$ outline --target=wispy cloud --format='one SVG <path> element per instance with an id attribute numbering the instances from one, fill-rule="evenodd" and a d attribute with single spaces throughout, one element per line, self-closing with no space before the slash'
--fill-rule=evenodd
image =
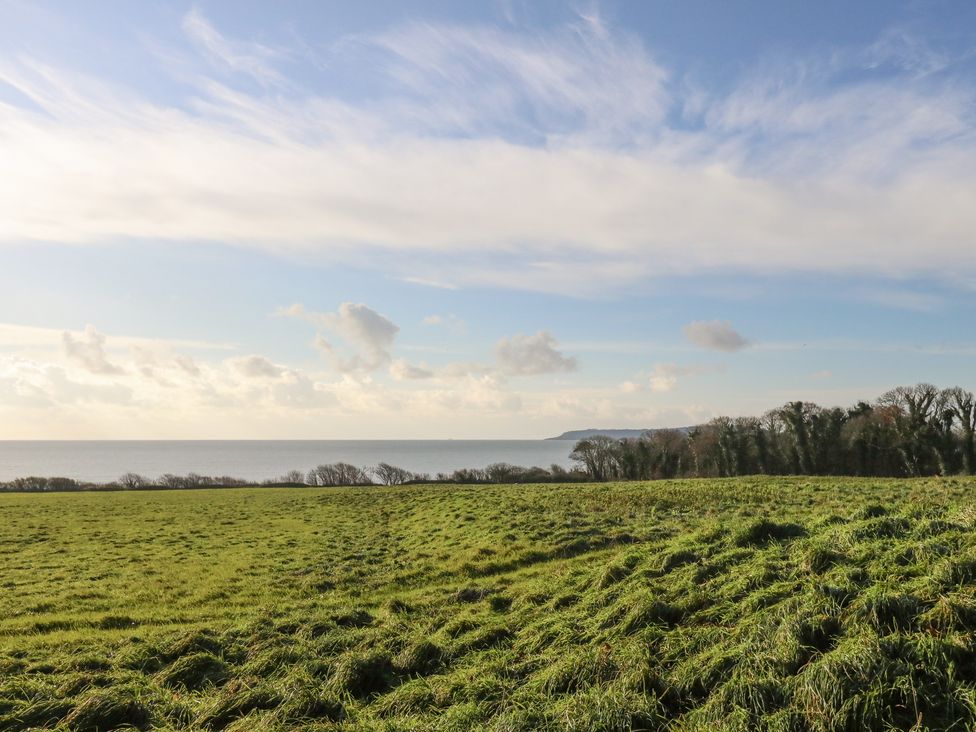
<path id="1" fill-rule="evenodd" d="M 183 105 L 170 104 L 29 59 L 0 57 L 0 79 L 30 99 L 33 106 L 0 105 L 0 243 L 42 240 L 82 245 L 143 239 L 222 242 L 381 269 L 392 276 L 427 285 L 508 287 L 574 294 L 604 292 L 648 278 L 708 272 L 803 272 L 964 278 L 976 275 L 976 207 L 976 84 L 964 75 L 951 76 L 951 61 L 937 76 L 920 72 L 944 63 L 913 39 L 883 37 L 871 57 L 800 61 L 787 68 L 757 68 L 728 91 L 688 91 L 639 39 L 592 16 L 540 34 L 482 26 L 410 24 L 336 45 L 334 63 L 353 65 L 378 81 L 360 96 L 309 90 L 285 72 L 278 51 L 260 43 L 227 38 L 197 10 L 183 20 L 188 38 L 211 62 L 196 70 Z"/>
<path id="2" fill-rule="evenodd" d="M 853 294 L 861 300 L 891 308 L 921 312 L 933 312 L 945 306 L 945 299 L 935 294 L 902 289 L 890 288 L 862 288 Z"/>
<path id="3" fill-rule="evenodd" d="M 693 321 L 684 327 L 685 336 L 694 344 L 704 349 L 728 352 L 738 351 L 750 345 L 750 341 L 736 331 L 728 321 L 713 320 L 715 321 Z"/>
<path id="4" fill-rule="evenodd" d="M 63 341 L 64 332 L 68 332 L 73 339 L 84 339 L 87 331 L 67 330 L 50 327 L 28 326 L 10 323 L 0 323 L 0 348 L 43 348 L 58 347 Z M 161 349 L 172 349 L 176 348 L 192 350 L 217 351 L 232 351 L 239 347 L 236 343 L 206 340 L 145 337 L 111 334 L 111 346 L 120 349 L 142 348 L 157 351 Z"/>
<path id="5" fill-rule="evenodd" d="M 701 366 L 681 366 L 671 362 L 656 364 L 649 377 L 649 385 L 652 392 L 670 392 L 677 386 L 679 379 L 708 371 L 709 368 Z"/>
<path id="6" fill-rule="evenodd" d="M 500 129 L 515 137 L 548 139 L 585 134 L 588 138 L 605 141 L 631 140 L 658 127 L 671 105 L 667 71 L 657 63 L 635 36 L 611 32 L 597 14 L 586 14 L 571 24 L 536 34 L 520 34 L 488 26 L 436 25 L 416 22 L 362 40 L 367 48 L 379 48 L 390 56 L 385 67 L 401 93 L 408 90 L 410 97 L 402 103 L 409 109 L 409 99 L 422 100 L 423 113 L 413 112 L 427 125 L 440 118 L 443 132 L 462 131 L 470 135 L 494 134 Z"/>
<path id="7" fill-rule="evenodd" d="M 261 84 L 267 86 L 285 84 L 285 79 L 274 67 L 274 62 L 282 57 L 282 52 L 262 44 L 229 39 L 219 32 L 202 13 L 199 9 L 193 8 L 183 18 L 182 27 L 186 34 L 203 52 L 210 62 L 222 70 L 245 74 Z"/>
<path id="8" fill-rule="evenodd" d="M 453 314 L 442 315 L 438 314 L 433 314 L 423 318 L 422 323 L 427 326 L 442 328 L 455 335 L 463 335 L 467 333 L 467 324 L 464 320 Z"/>

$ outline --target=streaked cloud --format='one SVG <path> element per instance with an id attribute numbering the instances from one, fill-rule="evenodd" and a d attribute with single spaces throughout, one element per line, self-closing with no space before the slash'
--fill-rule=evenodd
<path id="1" fill-rule="evenodd" d="M 932 312 L 940 309 L 946 305 L 944 298 L 932 293 L 901 289 L 872 287 L 874 288 L 862 288 L 853 294 L 857 297 L 865 301 L 892 308 L 920 312 Z"/>
<path id="2" fill-rule="evenodd" d="M 11 323 L 0 323 L 0 348 L 15 348 L 60 347 L 66 332 L 72 340 L 84 341 L 88 338 L 87 329 L 77 330 L 22 325 Z M 227 342 L 191 339 L 153 338 L 112 334 L 111 347 L 119 349 L 138 348 L 153 351 L 178 348 L 191 350 L 218 351 L 231 351 L 237 348 L 236 344 Z"/>
<path id="3" fill-rule="evenodd" d="M 390 375 L 397 381 L 404 381 L 428 379 L 435 377 L 435 372 L 422 365 L 409 364 L 405 359 L 396 359 L 390 364 L 389 371 Z"/>
<path id="4" fill-rule="evenodd" d="M 467 331 L 467 325 L 464 320 L 453 314 L 442 315 L 438 314 L 433 314 L 423 318 L 422 324 L 426 326 L 437 327 L 442 328 L 455 335 L 464 335 Z"/>
<path id="5" fill-rule="evenodd" d="M 545 331 L 540 331 L 533 335 L 517 335 L 510 338 L 503 338 L 496 345 L 495 352 L 498 365 L 502 373 L 519 376 L 527 376 L 574 371 L 578 366 L 575 358 L 566 356 L 557 350 L 558 343 L 552 335 Z"/>
<path id="6" fill-rule="evenodd" d="M 282 87 L 277 50 L 225 37 L 197 10 L 183 21 L 189 38 L 216 65 L 276 87 L 259 93 L 198 68 L 183 106 L 167 105 L 125 89 L 28 59 L 0 58 L 0 80 L 30 100 L 31 106 L 0 106 L 0 242 L 47 241 L 77 244 L 145 239 L 220 242 L 380 269 L 391 276 L 436 286 L 489 286 L 575 294 L 597 293 L 667 275 L 713 272 L 814 272 L 973 277 L 976 251 L 970 244 L 976 212 L 969 202 L 976 191 L 976 85 L 966 76 L 933 84 L 917 70 L 939 64 L 910 43 L 889 39 L 876 58 L 906 57 L 890 72 L 864 77 L 864 58 L 752 71 L 729 91 L 687 91 L 636 37 L 590 16 L 540 35 L 476 26 L 409 24 L 337 45 L 334 59 L 379 76 L 366 99 L 308 90 L 292 78 Z"/>
<path id="7" fill-rule="evenodd" d="M 258 355 L 251 355 L 228 360 L 228 364 L 239 373 L 244 376 L 250 378 L 276 378 L 281 376 L 285 372 L 282 366 L 275 364 L 265 357 Z"/>
<path id="8" fill-rule="evenodd" d="M 670 363 L 659 363 L 655 365 L 649 377 L 649 386 L 652 392 L 670 392 L 675 388 L 681 378 L 701 373 L 708 369 L 700 366 L 682 366 Z"/>
<path id="9" fill-rule="evenodd" d="M 694 321 L 685 326 L 683 330 L 686 337 L 697 346 L 710 350 L 732 352 L 740 350 L 750 345 L 750 341 L 737 332 L 728 321 L 712 320 L 714 321 Z"/>
<path id="10" fill-rule="evenodd" d="M 183 18 L 182 27 L 187 36 L 218 69 L 245 74 L 265 86 L 285 84 L 285 79 L 274 67 L 274 62 L 282 56 L 281 52 L 262 44 L 229 39 L 218 31 L 214 27 L 198 8 L 192 8 Z"/>

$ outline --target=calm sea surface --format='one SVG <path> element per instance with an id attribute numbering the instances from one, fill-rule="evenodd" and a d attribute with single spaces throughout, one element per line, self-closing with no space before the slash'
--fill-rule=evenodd
<path id="1" fill-rule="evenodd" d="M 166 473 L 178 474 L 225 475 L 251 480 L 273 479 L 290 470 L 307 471 L 319 464 L 343 461 L 365 468 L 384 461 L 415 472 L 435 474 L 462 468 L 482 468 L 494 462 L 505 462 L 517 465 L 547 467 L 554 463 L 567 467 L 572 464 L 568 457 L 576 442 L 560 440 L 456 440 L 372 441 L 331 440 L 327 441 L 0 441 L 0 481 L 26 476 L 67 477 L 85 481 L 109 482 L 130 471 L 153 478 Z"/>

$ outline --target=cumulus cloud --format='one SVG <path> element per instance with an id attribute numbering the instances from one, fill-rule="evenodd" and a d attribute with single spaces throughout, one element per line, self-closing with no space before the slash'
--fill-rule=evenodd
<path id="1" fill-rule="evenodd" d="M 282 367 L 275 364 L 265 357 L 258 355 L 250 355 L 229 360 L 229 365 L 242 375 L 248 378 L 276 378 L 281 376 L 285 370 Z"/>
<path id="2" fill-rule="evenodd" d="M 389 371 L 390 375 L 397 381 L 403 381 L 429 379 L 435 377 L 435 372 L 421 365 L 415 365 L 409 364 L 405 359 L 396 359 L 390 364 Z"/>
<path id="3" fill-rule="evenodd" d="M 343 302 L 335 312 L 316 312 L 307 310 L 303 305 L 297 304 L 278 310 L 279 315 L 303 319 L 329 332 L 343 341 L 345 347 L 339 347 L 320 333 L 314 343 L 336 370 L 342 373 L 366 373 L 374 371 L 390 362 L 393 343 L 400 328 L 387 318 L 363 304 Z"/>
<path id="4" fill-rule="evenodd" d="M 734 329 L 729 321 L 712 320 L 714 321 L 693 321 L 684 327 L 685 336 L 694 344 L 705 349 L 729 352 L 738 351 L 750 345 L 750 341 L 745 338 Z"/>
<path id="5" fill-rule="evenodd" d="M 85 381 L 78 379 L 61 366 L 16 356 L 0 357 L 0 407 L 7 405 L 34 407 L 49 407 L 61 405 L 94 404 L 128 405 L 133 397 L 132 390 L 123 384 Z"/>
<path id="6" fill-rule="evenodd" d="M 480 377 L 488 375 L 494 370 L 492 366 L 482 363 L 470 361 L 459 361 L 450 363 L 445 366 L 438 371 L 438 376 L 449 379 L 455 379 L 471 377 Z"/>
<path id="7" fill-rule="evenodd" d="M 705 372 L 705 367 L 697 366 L 681 366 L 669 362 L 667 363 L 659 363 L 655 365 L 649 377 L 649 386 L 652 392 L 669 392 L 673 390 L 681 378 Z"/>
<path id="8" fill-rule="evenodd" d="M 88 325 L 81 336 L 77 338 L 68 331 L 64 331 L 62 335 L 62 342 L 65 355 L 83 366 L 89 372 L 95 374 L 116 375 L 125 372 L 122 368 L 108 360 L 105 350 L 106 336 L 96 330 L 94 326 Z"/>
<path id="9" fill-rule="evenodd" d="M 504 373 L 514 375 L 539 375 L 543 374 L 574 371 L 578 366 L 575 358 L 565 356 L 557 350 L 557 341 L 548 331 L 540 331 L 533 335 L 517 335 L 510 338 L 503 338 L 497 343 L 495 351 L 499 369 Z"/>
<path id="10" fill-rule="evenodd" d="M 174 357 L 173 361 L 176 366 L 188 375 L 196 377 L 201 374 L 200 368 L 192 358 L 186 355 L 181 354 Z"/>
<path id="11" fill-rule="evenodd" d="M 270 387 L 270 395 L 274 404 L 281 407 L 306 410 L 328 408 L 338 405 L 338 400 L 332 388 L 328 385 L 314 380 L 307 375 L 299 371 L 290 369 L 282 369 L 280 376 Z"/>

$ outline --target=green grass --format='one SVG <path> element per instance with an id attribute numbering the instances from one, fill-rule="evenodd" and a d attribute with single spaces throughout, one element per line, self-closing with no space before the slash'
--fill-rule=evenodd
<path id="1" fill-rule="evenodd" d="M 114 729 L 583 730 L 754 730 L 972 729 L 976 720 L 976 480 L 869 480 L 826 478 L 741 478 L 737 479 L 589 485 L 460 486 L 342 489 L 258 489 L 0 496 L 0 729 Z"/>

